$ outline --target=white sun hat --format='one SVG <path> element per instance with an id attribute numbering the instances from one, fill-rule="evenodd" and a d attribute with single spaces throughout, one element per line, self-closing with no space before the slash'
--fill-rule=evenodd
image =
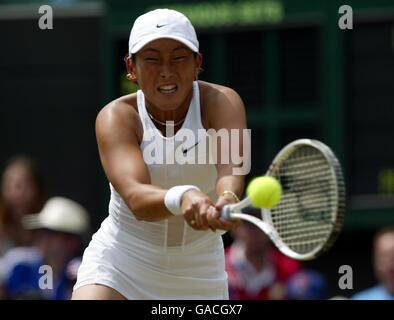
<path id="1" fill-rule="evenodd" d="M 188 47 L 194 52 L 198 52 L 199 48 L 199 44 L 195 30 L 189 19 L 183 14 L 177 11 L 169 9 L 155 9 L 157 10 L 150 11 L 138 17 L 135 21 L 130 34 L 129 43 L 129 53 L 133 54 L 137 52 L 147 44 L 152 41 L 162 38 L 167 38 L 176 40 L 182 43 Z"/>
<path id="2" fill-rule="evenodd" d="M 41 212 L 37 214 L 33 214 L 24 216 L 22 221 L 23 225 L 26 229 L 46 229 L 79 235 L 83 235 L 88 230 L 89 224 L 89 217 L 88 213 L 84 207 L 70 199 L 62 197 L 53 197 L 46 202 Z"/>

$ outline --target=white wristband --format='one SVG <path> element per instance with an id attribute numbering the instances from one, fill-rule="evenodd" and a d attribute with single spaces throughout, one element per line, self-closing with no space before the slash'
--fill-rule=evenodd
<path id="1" fill-rule="evenodd" d="M 192 185 L 182 185 L 178 186 L 175 186 L 169 189 L 166 194 L 164 200 L 165 205 L 168 210 L 175 215 L 181 215 L 181 199 L 184 193 L 190 189 L 194 189 L 199 191 L 201 190 L 197 187 Z"/>

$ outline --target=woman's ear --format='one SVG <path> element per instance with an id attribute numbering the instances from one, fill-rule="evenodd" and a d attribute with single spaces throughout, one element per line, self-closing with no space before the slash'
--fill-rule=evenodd
<path id="1" fill-rule="evenodd" d="M 127 76 L 126 74 L 127 79 L 136 83 L 137 82 L 137 78 L 135 72 L 135 65 L 131 58 L 130 54 L 127 54 L 124 59 L 125 63 L 125 65 L 127 72 Z"/>
<path id="2" fill-rule="evenodd" d="M 195 76 L 195 80 L 198 80 L 199 74 L 200 74 L 202 70 L 201 65 L 202 67 L 202 55 L 201 53 L 197 53 L 196 57 L 196 61 Z"/>

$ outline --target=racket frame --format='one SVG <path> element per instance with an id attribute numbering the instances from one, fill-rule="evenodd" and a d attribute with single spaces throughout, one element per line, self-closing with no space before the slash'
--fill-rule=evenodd
<path id="1" fill-rule="evenodd" d="M 317 140 L 307 139 L 299 139 L 290 143 L 281 149 L 272 162 L 266 174 L 268 176 L 274 176 L 277 169 L 281 164 L 297 148 L 307 145 L 320 150 L 331 168 L 331 174 L 335 181 L 334 183 L 337 187 L 337 197 L 335 200 L 336 205 L 335 212 L 336 212 L 333 226 L 326 241 L 309 252 L 302 254 L 295 252 L 286 245 L 278 234 L 272 222 L 270 209 L 261 209 L 262 215 L 262 220 L 256 217 L 248 214 L 242 213 L 241 210 L 251 205 L 250 199 L 246 196 L 240 203 L 223 206 L 222 217 L 229 219 L 239 219 L 247 221 L 257 226 L 267 235 L 283 254 L 298 260 L 309 260 L 317 258 L 329 249 L 333 244 L 339 235 L 343 222 L 345 210 L 345 188 L 344 181 L 340 164 L 336 157 L 329 147 Z"/>

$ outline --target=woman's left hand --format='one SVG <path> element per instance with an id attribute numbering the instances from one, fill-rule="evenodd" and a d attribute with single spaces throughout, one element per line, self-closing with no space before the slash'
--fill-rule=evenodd
<path id="1" fill-rule="evenodd" d="M 207 217 L 208 223 L 213 231 L 217 229 L 225 230 L 227 231 L 231 230 L 236 227 L 240 224 L 240 220 L 228 220 L 221 217 L 221 211 L 224 206 L 225 205 L 235 203 L 235 200 L 226 196 L 220 196 L 217 201 L 215 205 L 209 208 Z"/>

